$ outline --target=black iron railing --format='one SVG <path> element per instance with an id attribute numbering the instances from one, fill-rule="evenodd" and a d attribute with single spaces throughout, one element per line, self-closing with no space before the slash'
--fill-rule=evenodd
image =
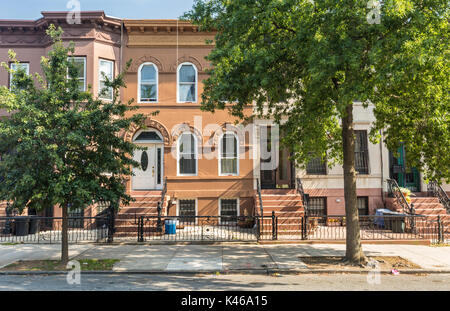
<path id="1" fill-rule="evenodd" d="M 304 192 L 304 189 L 302 183 L 301 178 L 296 178 L 297 187 L 297 191 L 301 197 L 303 202 L 302 201 L 305 212 L 305 215 L 309 215 L 309 195 Z"/>
<path id="2" fill-rule="evenodd" d="M 138 242 L 161 240 L 159 241 L 257 241 L 259 235 L 257 223 L 259 217 L 251 216 L 237 216 L 233 217 L 227 216 L 166 216 L 162 217 L 163 226 L 161 231 L 159 231 L 158 224 L 159 216 L 140 216 L 138 223 Z"/>
<path id="3" fill-rule="evenodd" d="M 260 212 L 260 216 L 261 216 L 265 215 L 263 213 L 263 204 L 261 192 L 261 185 L 259 180 L 257 177 L 256 181 L 257 185 L 257 193 L 259 202 Z"/>
<path id="4" fill-rule="evenodd" d="M 412 208 L 407 201 L 405 197 L 401 191 L 399 186 L 396 180 L 392 179 L 387 179 L 388 189 L 388 194 L 395 198 L 397 203 L 399 204 L 403 213 L 408 214 L 413 214 L 412 209 Z"/>
<path id="5" fill-rule="evenodd" d="M 159 202 L 157 204 L 158 222 L 158 231 L 161 232 L 162 230 L 162 219 L 161 221 L 162 214 L 162 210 L 164 206 L 165 199 L 167 191 L 167 176 L 164 180 L 163 187 L 163 189 L 161 193 L 161 198 Z"/>
<path id="6" fill-rule="evenodd" d="M 437 197 L 438 197 L 440 202 L 445 208 L 448 214 L 449 212 L 450 214 L 450 199 L 447 194 L 439 184 L 435 181 L 431 181 L 428 185 L 428 191 L 432 196 Z"/>
<path id="7" fill-rule="evenodd" d="M 312 159 L 307 163 L 306 168 L 306 170 L 307 174 L 318 175 L 326 175 L 327 171 L 327 167 L 326 161 L 324 161 L 319 157 L 317 158 Z"/>
<path id="8" fill-rule="evenodd" d="M 0 243 L 61 243 L 61 235 L 63 217 L 18 216 L 14 217 L 0 217 Z M 109 212 L 105 215 L 90 217 L 68 217 L 69 228 L 68 229 L 68 239 L 69 243 L 93 242 L 112 242 L 113 230 L 113 221 Z M 69 224 L 76 224 L 71 226 Z"/>

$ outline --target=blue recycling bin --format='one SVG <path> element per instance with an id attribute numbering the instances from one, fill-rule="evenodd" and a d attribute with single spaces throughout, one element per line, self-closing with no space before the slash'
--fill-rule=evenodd
<path id="1" fill-rule="evenodd" d="M 377 217 L 374 217 L 374 224 L 378 226 L 379 227 L 385 227 L 384 217 L 384 214 L 387 214 L 391 212 L 390 210 L 386 209 L 377 209 L 375 215 Z"/>
<path id="2" fill-rule="evenodd" d="M 165 223 L 165 234 L 169 234 L 172 235 L 176 234 L 176 220 L 166 220 Z"/>

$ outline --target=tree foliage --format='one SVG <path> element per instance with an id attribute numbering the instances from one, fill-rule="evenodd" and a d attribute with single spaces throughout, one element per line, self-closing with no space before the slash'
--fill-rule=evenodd
<path id="1" fill-rule="evenodd" d="M 304 164 L 314 157 L 327 158 L 330 165 L 342 161 L 341 119 L 346 115 L 346 108 L 357 100 L 367 106 L 370 101 L 375 107 L 376 123 L 372 126 L 371 137 L 374 142 L 380 139 L 380 130 L 389 149 L 396 150 L 403 142 L 408 150 L 408 164 L 420 168 L 428 178 L 450 180 L 449 58 L 448 5 L 447 0 L 390 0 L 379 3 L 356 0 L 335 1 L 329 0 L 197 0 L 192 10 L 182 17 L 200 25 L 201 30 L 216 31 L 213 50 L 207 58 L 212 64 L 202 97 L 202 106 L 204 110 L 229 109 L 232 114 L 242 117 L 244 106 L 255 104 L 260 116 L 269 116 L 280 122 L 284 119 L 285 144 L 293 151 L 298 164 Z M 226 101 L 234 101 L 233 105 L 228 105 Z"/>

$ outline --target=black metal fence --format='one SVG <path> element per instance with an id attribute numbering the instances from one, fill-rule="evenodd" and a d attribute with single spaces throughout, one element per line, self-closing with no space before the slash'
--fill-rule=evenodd
<path id="1" fill-rule="evenodd" d="M 17 216 L 15 217 L 0 217 L 0 243 L 40 243 L 44 244 L 53 243 L 60 243 L 62 238 L 62 217 Z M 110 213 L 105 213 L 95 217 L 68 217 L 68 243 L 95 242 L 112 242 L 113 238 L 114 228 L 113 224 L 114 220 Z"/>
<path id="2" fill-rule="evenodd" d="M 214 242 L 235 241 L 294 240 L 318 240 L 329 241 L 346 239 L 346 216 L 319 216 L 283 217 L 272 214 L 272 216 L 163 216 L 159 217 L 155 215 L 138 217 L 136 223 L 132 218 L 126 226 L 127 231 L 125 235 L 118 235 L 114 238 L 118 240 L 122 237 L 140 242 L 153 241 L 210 241 Z M 450 243 L 450 222 L 446 217 L 436 216 L 410 215 L 359 216 L 360 236 L 362 240 L 428 240 L 434 243 Z M 61 243 L 62 217 L 17 216 L 15 217 L 0 217 L 0 243 Z M 115 231 L 115 217 L 113 209 L 108 209 L 95 217 L 68 217 L 68 235 L 69 243 L 96 242 L 112 242 Z"/>
<path id="3" fill-rule="evenodd" d="M 155 216 L 140 216 L 138 220 L 138 228 L 137 233 L 139 242 L 160 240 L 165 241 L 257 241 L 259 236 L 259 226 L 257 217 L 247 216 L 239 216 L 235 217 L 225 216 L 165 216 L 161 217 Z"/>
<path id="4" fill-rule="evenodd" d="M 154 216 L 140 216 L 138 220 L 137 237 L 139 242 L 152 241 L 250 241 L 275 240 L 346 240 L 346 216 L 323 216 L 319 217 L 309 216 L 290 218 L 279 217 L 274 214 L 270 216 L 246 216 L 236 217 L 206 216 L 166 216 L 162 217 Z M 450 225 L 443 222 L 440 218 L 434 219 L 420 215 L 380 216 L 359 216 L 360 236 L 362 240 L 429 240 L 433 243 L 448 243 L 450 238 Z M 284 230 L 287 226 L 291 230 Z"/>
<path id="5" fill-rule="evenodd" d="M 359 216 L 360 236 L 361 240 L 429 240 L 433 243 L 442 243 L 449 239 L 450 226 L 446 226 L 440 219 L 434 220 L 422 215 L 388 215 L 379 216 L 373 215 L 368 216 Z M 304 217 L 302 224 L 302 239 L 307 240 L 346 240 L 346 216 L 324 216 L 322 217 Z"/>

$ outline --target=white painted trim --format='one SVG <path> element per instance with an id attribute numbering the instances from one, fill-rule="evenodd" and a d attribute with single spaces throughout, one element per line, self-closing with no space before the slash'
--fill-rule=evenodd
<path id="1" fill-rule="evenodd" d="M 26 74 L 29 75 L 30 69 L 30 63 L 28 62 L 19 62 L 19 66 L 22 65 L 26 65 Z M 10 74 L 9 81 L 9 90 L 11 90 L 12 86 L 12 82 L 13 76 L 14 75 Z M 13 68 L 11 67 L 17 63 L 10 63 L 9 67 L 10 67 L 11 70 Z M 17 71 L 17 68 L 13 70 Z"/>
<path id="2" fill-rule="evenodd" d="M 114 94 L 112 92 L 111 94 L 111 98 L 104 98 L 99 96 L 99 95 L 101 91 L 101 85 L 102 77 L 100 69 L 100 64 L 102 61 L 107 62 L 108 62 L 111 64 L 112 72 L 112 79 L 114 79 L 115 75 L 115 61 L 101 58 L 99 58 L 98 65 L 98 97 L 103 100 L 105 100 L 112 101 L 113 99 Z"/>
<path id="3" fill-rule="evenodd" d="M 138 103 L 141 104 L 154 103 L 158 103 L 159 95 L 159 73 L 158 68 L 154 63 L 150 62 L 146 62 L 142 64 L 141 64 L 138 69 L 138 87 L 137 85 L 138 91 Z M 144 66 L 148 66 L 146 65 L 152 65 L 154 68 L 156 72 L 156 101 L 142 101 L 141 98 L 141 71 Z"/>
<path id="4" fill-rule="evenodd" d="M 237 215 L 235 216 L 239 217 L 240 215 L 240 198 L 232 198 L 222 197 L 224 198 L 219 198 L 218 212 L 219 220 L 219 224 L 221 224 L 221 204 L 222 200 L 237 200 Z"/>
<path id="5" fill-rule="evenodd" d="M 191 132 L 184 132 L 180 134 L 177 140 L 177 176 L 198 176 L 198 143 L 197 138 L 195 134 Z M 189 134 L 193 136 L 194 138 L 194 152 L 196 164 L 195 170 L 196 168 L 196 170 L 194 174 L 184 174 L 180 173 L 180 167 L 179 163 L 180 159 L 180 141 L 182 136 L 186 134 Z"/>
<path id="6" fill-rule="evenodd" d="M 196 66 L 192 63 L 188 62 L 184 62 L 179 65 L 177 69 L 177 103 L 197 103 L 198 97 L 198 70 Z M 181 68 L 184 65 L 192 65 L 195 71 L 195 101 L 180 101 L 179 87 L 180 85 L 179 76 L 180 78 L 179 72 Z"/>
<path id="7" fill-rule="evenodd" d="M 223 133 L 222 134 L 219 139 L 219 144 L 218 156 L 219 176 L 239 176 L 240 171 L 240 167 L 239 165 L 240 161 L 240 157 L 239 153 L 240 149 L 240 143 L 238 135 L 237 136 L 235 132 L 228 131 Z M 237 163 L 237 172 L 235 173 L 222 173 L 222 168 L 221 164 L 222 156 L 222 148 L 223 138 L 225 134 L 231 134 L 235 137 L 237 150 L 236 149 Z"/>
<path id="8" fill-rule="evenodd" d="M 87 88 L 87 57 L 85 56 L 69 56 L 68 59 L 72 59 L 76 60 L 80 59 L 84 60 L 84 77 L 83 82 L 84 80 L 83 90 L 81 91 L 85 92 Z M 70 78 L 69 75 L 68 78 Z"/>

